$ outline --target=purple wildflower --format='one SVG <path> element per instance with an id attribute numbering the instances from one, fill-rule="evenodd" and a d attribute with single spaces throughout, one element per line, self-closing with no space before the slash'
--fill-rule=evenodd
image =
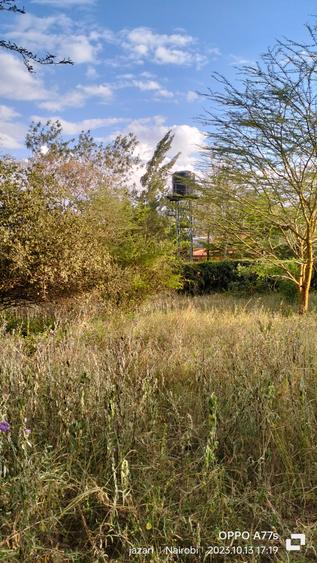
<path id="1" fill-rule="evenodd" d="M 25 434 L 30 434 L 31 433 L 31 429 L 29 428 L 25 428 L 23 429 Z"/>
<path id="2" fill-rule="evenodd" d="M 9 422 L 5 421 L 1 421 L 3 422 L 0 422 L 0 432 L 5 432 L 3 433 L 9 432 L 11 428 Z"/>

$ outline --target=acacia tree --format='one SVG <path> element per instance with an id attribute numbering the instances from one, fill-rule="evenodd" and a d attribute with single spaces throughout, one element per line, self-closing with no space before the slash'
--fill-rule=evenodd
<path id="1" fill-rule="evenodd" d="M 217 202 L 215 202 L 215 189 L 212 190 L 212 198 L 210 187 L 211 182 L 216 183 L 216 177 L 214 173 L 213 177 L 209 176 L 203 182 L 201 178 L 197 183 L 199 194 L 194 210 L 195 233 L 201 237 L 202 245 L 206 250 L 206 256 L 207 260 L 216 256 L 220 256 L 226 259 L 228 255 L 237 250 L 237 243 L 230 233 L 228 227 L 227 209 L 228 203 L 223 193 Z"/>
<path id="2" fill-rule="evenodd" d="M 16 53 L 21 56 L 25 65 L 29 72 L 34 72 L 33 64 L 34 62 L 45 65 L 50 64 L 74 64 L 69 58 L 65 58 L 59 61 L 56 56 L 49 53 L 43 56 L 34 53 L 28 49 L 9 40 L 4 39 L 0 39 L 0 47 Z M 14 0 L 0 0 L 0 12 L 4 11 L 22 14 L 25 14 L 25 11 L 23 7 L 18 6 Z"/>
<path id="3" fill-rule="evenodd" d="M 219 207 L 222 202 L 227 201 L 226 227 L 237 240 L 253 255 L 277 265 L 283 270 L 283 276 L 295 283 L 298 289 L 300 313 L 307 312 L 314 262 L 316 258 L 317 224 L 317 27 L 306 26 L 309 37 L 305 43 L 288 40 L 280 41 L 263 55 L 260 62 L 242 67 L 239 86 L 232 85 L 223 75 L 214 75 L 222 89 L 216 92 L 210 90 L 206 95 L 215 104 L 216 110 L 207 113 L 203 121 L 209 127 L 207 152 L 213 164 L 213 173 L 208 183 L 212 200 Z M 282 258 L 281 248 L 286 248 L 298 267 L 296 273 Z M 223 220 L 219 214 L 219 224 Z"/>

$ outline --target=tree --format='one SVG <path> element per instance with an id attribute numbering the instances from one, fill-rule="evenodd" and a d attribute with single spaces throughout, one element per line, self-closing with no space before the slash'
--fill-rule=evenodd
<path id="1" fill-rule="evenodd" d="M 36 62 L 37 63 L 45 65 L 49 64 L 74 64 L 69 58 L 65 58 L 59 61 L 56 56 L 49 53 L 43 56 L 36 54 L 22 46 L 15 43 L 9 40 L 0 39 L 0 47 L 16 53 L 21 56 L 25 65 L 29 72 L 33 72 L 34 70 L 32 63 Z M 0 0 L 0 12 L 5 11 L 14 13 L 25 14 L 24 8 L 19 7 L 14 0 Z"/>
<path id="2" fill-rule="evenodd" d="M 225 227 L 249 252 L 263 261 L 272 262 L 283 270 L 283 276 L 295 283 L 298 289 L 300 313 L 307 311 L 314 262 L 316 258 L 317 192 L 317 87 L 316 79 L 317 61 L 317 27 L 307 27 L 309 38 L 304 44 L 290 40 L 280 41 L 263 55 L 260 62 L 242 67 L 239 86 L 232 85 L 223 75 L 214 75 L 222 89 L 216 92 L 209 90 L 206 97 L 213 102 L 218 110 L 208 112 L 203 120 L 208 127 L 208 153 L 214 166 L 208 182 L 210 196 L 219 209 L 225 201 L 227 205 Z M 296 273 L 283 259 L 286 246 L 297 267 Z M 223 219 L 219 212 L 217 221 L 224 226 Z"/>
<path id="3" fill-rule="evenodd" d="M 111 143 L 104 145 L 95 143 L 89 132 L 82 132 L 77 139 L 65 140 L 62 133 L 62 125 L 58 122 L 32 124 L 26 138 L 28 148 L 33 151 L 26 167 L 13 160 L 3 158 L 0 162 L 0 296 L 2 304 L 10 304 L 23 300 L 40 301 L 68 296 L 98 288 L 109 295 L 120 288 L 120 267 L 116 255 L 116 248 L 125 240 L 131 227 L 129 220 L 129 205 L 124 190 L 128 169 L 139 160 L 133 155 L 136 142 L 134 136 L 118 137 Z"/>
<path id="4" fill-rule="evenodd" d="M 146 171 L 140 180 L 143 191 L 139 192 L 135 190 L 133 194 L 134 203 L 133 208 L 133 222 L 136 228 L 134 242 L 134 252 L 139 257 L 137 258 L 145 285 L 153 283 L 157 288 L 167 286 L 176 288 L 179 284 L 175 255 L 175 235 L 172 222 L 170 218 L 169 202 L 166 197 L 168 189 L 168 179 L 172 169 L 179 157 L 179 153 L 167 160 L 167 153 L 171 148 L 174 137 L 170 129 L 157 144 L 152 156 L 146 164 Z"/>
<path id="5" fill-rule="evenodd" d="M 120 190 L 124 190 L 130 181 L 131 171 L 139 166 L 140 160 L 136 154 L 137 140 L 133 134 L 119 135 L 111 142 L 105 144 L 96 142 L 91 135 L 90 131 L 82 131 L 76 139 L 64 140 L 62 125 L 58 120 L 54 121 L 49 120 L 45 123 L 32 123 L 26 136 L 26 147 L 32 151 L 32 161 L 41 165 L 47 174 L 52 175 L 67 190 L 70 197 L 74 196 L 84 198 L 102 185 L 112 189 L 116 189 L 118 194 Z"/>
<path id="6" fill-rule="evenodd" d="M 146 172 L 141 178 L 141 184 L 144 189 L 141 195 L 140 199 L 149 205 L 154 208 L 158 208 L 163 199 L 165 198 L 167 189 L 167 178 L 180 155 L 180 153 L 178 153 L 167 162 L 164 162 L 171 147 L 174 139 L 174 135 L 170 129 L 157 144 L 152 157 L 148 162 L 146 166 Z"/>
<path id="7" fill-rule="evenodd" d="M 55 183 L 54 178 L 43 175 L 41 167 L 32 166 L 25 170 L 17 162 L 9 160 L 1 160 L 0 166 L 0 299 L 2 304 L 12 304 L 22 300 L 39 302 L 88 291 L 96 287 L 107 285 L 113 274 L 113 265 L 108 247 L 105 241 L 107 232 L 101 239 L 100 231 L 90 219 L 90 201 L 79 207 L 64 206 L 64 192 L 60 193 L 59 186 Z"/>
<path id="8" fill-rule="evenodd" d="M 178 158 L 180 153 L 176 154 L 166 162 L 167 154 L 171 147 L 174 137 L 170 129 L 157 144 L 153 154 L 148 163 L 147 161 L 145 174 L 141 177 L 140 181 L 143 191 L 136 194 L 137 207 L 137 211 L 141 219 L 142 216 L 144 229 L 148 232 L 157 236 L 162 237 L 166 236 L 166 230 L 170 231 L 170 221 L 168 220 L 167 213 L 169 209 L 169 203 L 166 197 L 168 190 L 168 178 Z"/>
<path id="9" fill-rule="evenodd" d="M 22 300 L 37 302 L 68 297 L 97 289 L 107 298 L 119 301 L 143 296 L 173 283 L 175 278 L 166 248 L 168 243 L 153 232 L 150 236 L 140 219 L 128 188 L 132 168 L 139 160 L 135 153 L 137 141 L 133 135 L 119 136 L 108 144 L 96 143 L 89 132 L 82 132 L 77 139 L 64 140 L 61 124 L 57 122 L 33 124 L 27 136 L 27 143 L 33 154 L 26 165 L 7 158 L 0 160 L 0 304 L 9 306 Z"/>
<path id="10" fill-rule="evenodd" d="M 206 250 L 206 256 L 207 260 L 213 257 L 227 258 L 228 255 L 236 245 L 229 233 L 226 218 L 227 203 L 224 198 L 220 201 L 215 202 L 215 190 L 210 191 L 211 178 L 207 177 L 204 182 L 201 178 L 197 183 L 199 190 L 199 196 L 194 207 L 194 212 L 195 232 L 201 239 L 202 245 Z M 220 225 L 219 218 L 222 218 L 222 224 Z M 212 180 L 215 181 L 214 175 Z"/>
<path id="11" fill-rule="evenodd" d="M 209 234 L 209 254 L 224 257 L 263 259 L 265 250 L 265 260 L 273 258 L 269 251 L 274 245 L 275 255 L 274 262 L 287 258 L 291 258 L 290 252 L 285 251 L 285 245 L 281 240 L 281 235 L 273 225 L 262 217 L 267 213 L 266 201 L 262 196 L 240 188 L 239 196 L 237 190 L 237 184 L 230 178 L 226 169 L 218 170 L 211 171 L 200 183 L 200 196 L 195 211 L 195 220 L 201 232 Z M 259 272 L 263 271 L 263 267 L 258 267 Z"/>

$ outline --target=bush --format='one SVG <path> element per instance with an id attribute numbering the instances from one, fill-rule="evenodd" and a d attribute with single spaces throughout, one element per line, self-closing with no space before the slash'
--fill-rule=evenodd
<path id="1" fill-rule="evenodd" d="M 146 227 L 148 216 L 147 208 L 140 217 L 133 207 L 128 195 L 101 183 L 83 195 L 76 194 L 72 185 L 67 187 L 67 177 L 62 175 L 59 182 L 42 164 L 35 162 L 25 170 L 15 161 L 0 159 L 0 308 L 26 302 L 38 303 L 74 297 L 98 290 L 105 298 L 118 304 L 130 301 L 138 301 L 165 288 L 175 288 L 179 286 L 174 244 L 169 232 L 147 232 Z M 72 162 L 72 172 L 76 172 L 78 163 Z M 158 213 L 155 222 L 165 224 Z M 78 181 L 74 183 L 79 190 L 81 176 L 76 177 Z"/>
<path id="2" fill-rule="evenodd" d="M 181 290 L 182 293 L 193 295 L 200 295 L 226 291 L 243 293 L 264 292 L 278 291 L 282 293 L 291 300 L 295 298 L 297 291 L 296 286 L 289 280 L 278 277 L 283 273 L 281 269 L 276 266 L 253 260 L 244 259 L 240 260 L 208 261 L 197 263 L 185 263 L 183 267 L 183 284 Z M 315 270 L 312 282 L 312 289 L 317 289 L 317 276 Z M 295 264 L 287 264 L 295 273 L 297 265 Z"/>
<path id="3" fill-rule="evenodd" d="M 215 261 L 196 263 L 186 263 L 183 268 L 183 283 L 182 292 L 193 295 L 198 295 L 212 293 L 222 291 L 248 290 L 252 289 L 255 290 L 259 288 L 259 276 L 253 272 L 241 271 L 240 267 L 249 268 L 251 261 L 247 260 L 240 261 L 236 260 L 226 260 L 224 261 Z"/>

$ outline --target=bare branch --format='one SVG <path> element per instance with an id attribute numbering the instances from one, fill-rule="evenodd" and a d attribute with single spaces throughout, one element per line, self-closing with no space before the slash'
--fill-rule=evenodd
<path id="1" fill-rule="evenodd" d="M 64 58 L 59 60 L 56 56 L 49 53 L 42 56 L 31 51 L 9 40 L 2 39 L 0 42 L 0 47 L 20 55 L 27 69 L 30 73 L 34 73 L 34 67 L 32 63 L 37 63 L 43 65 L 50 65 L 69 64 L 73 64 L 73 61 L 69 58 Z M 0 11 L 4 11 L 17 13 L 24 14 L 26 13 L 24 8 L 18 7 L 13 0 L 0 0 Z"/>

